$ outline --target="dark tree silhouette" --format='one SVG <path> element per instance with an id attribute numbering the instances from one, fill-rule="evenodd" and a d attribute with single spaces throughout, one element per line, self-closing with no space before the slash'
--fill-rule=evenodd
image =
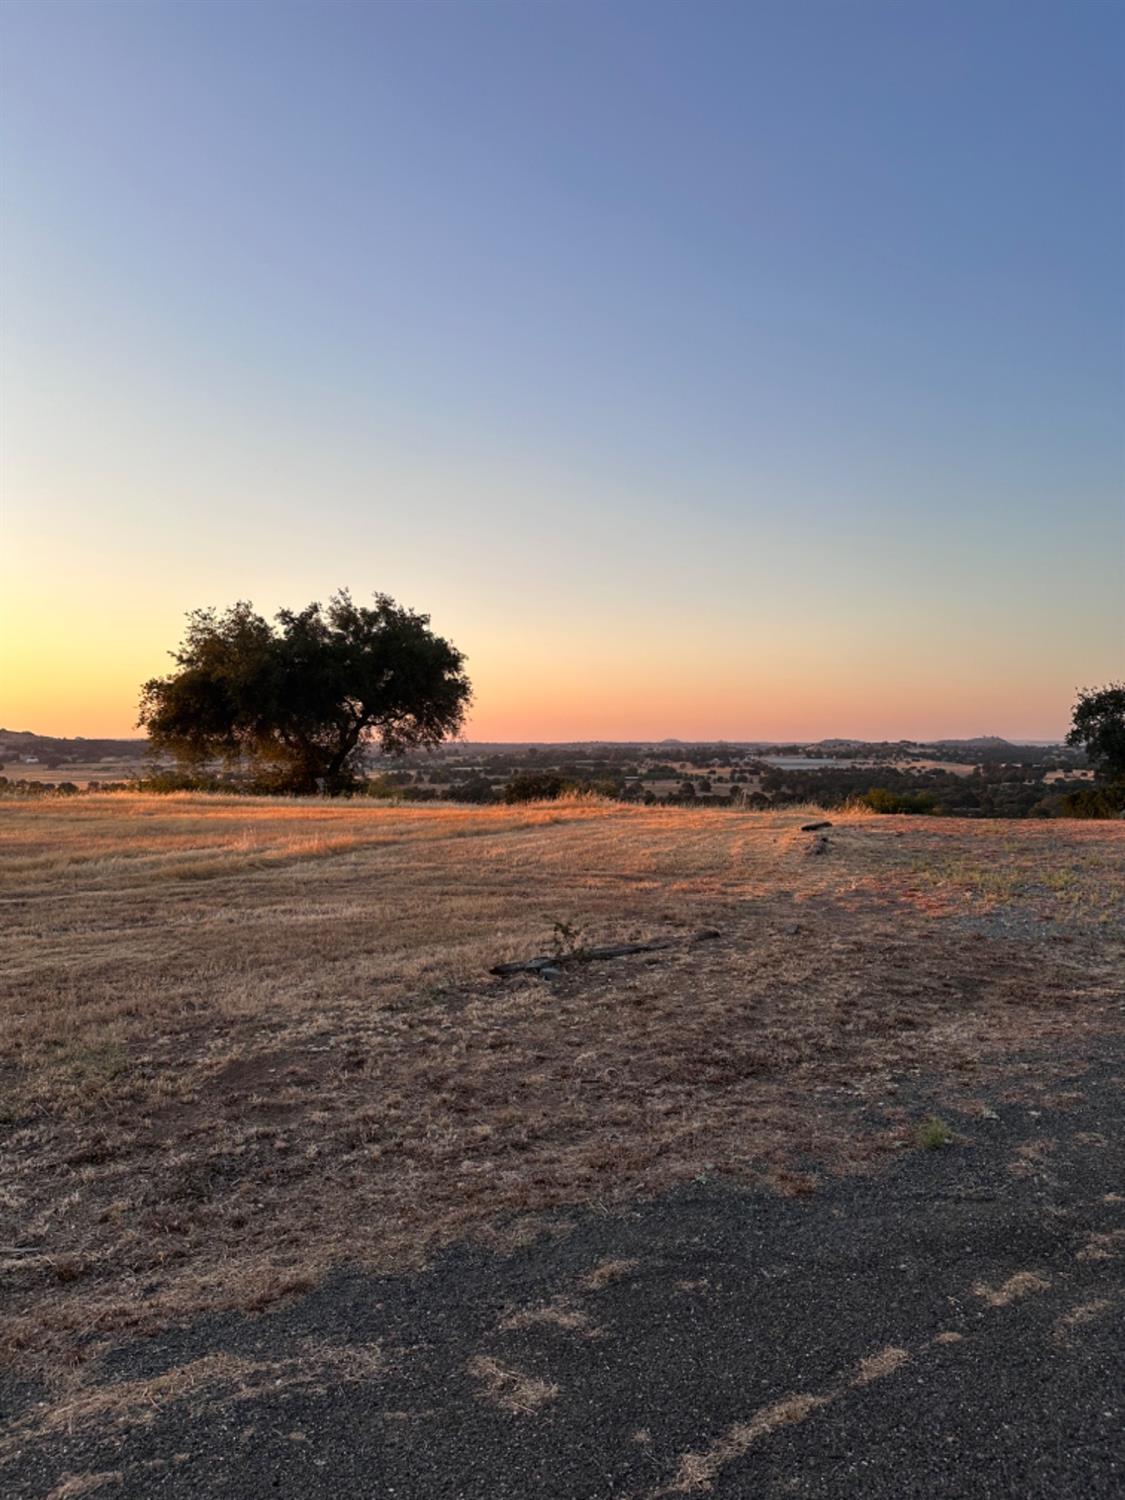
<path id="1" fill-rule="evenodd" d="M 1125 683 L 1111 683 L 1100 689 L 1081 689 L 1072 714 L 1072 727 L 1066 737 L 1067 744 L 1074 747 L 1083 747 L 1091 764 L 1098 775 L 1111 781 L 1125 780 Z"/>
<path id="2" fill-rule="evenodd" d="M 512 777 L 507 783 L 504 790 L 504 801 L 509 804 L 557 799 L 567 787 L 567 783 L 561 775 L 550 772 L 523 772 Z"/>
<path id="3" fill-rule="evenodd" d="M 355 604 L 346 590 L 333 596 L 326 608 L 315 602 L 299 612 L 281 610 L 272 625 L 242 601 L 221 614 L 209 609 L 190 613 L 184 641 L 173 655 L 177 671 L 143 684 L 138 723 L 148 731 L 153 748 L 171 753 L 183 767 L 197 769 L 215 761 L 250 772 L 259 783 L 291 793 L 348 792 L 361 781 L 364 744 L 376 739 L 387 753 L 432 746 L 459 732 L 472 694 L 461 652 L 429 629 L 429 619 L 378 593 L 371 608 Z"/>

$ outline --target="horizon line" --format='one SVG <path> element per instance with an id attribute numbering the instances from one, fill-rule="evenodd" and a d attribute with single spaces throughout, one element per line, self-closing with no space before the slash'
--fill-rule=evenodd
<path id="1" fill-rule="evenodd" d="M 539 740 L 528 738 L 505 739 L 491 738 L 451 738 L 432 748 L 456 745 L 472 746 L 491 745 L 506 747 L 545 748 L 586 745 L 656 747 L 690 747 L 713 746 L 752 747 L 847 745 L 923 745 L 977 744 L 989 741 L 998 741 L 1017 746 L 1045 746 L 1066 744 L 1066 734 L 1041 736 L 1010 736 L 989 732 L 972 735 L 956 734 L 922 737 L 905 735 L 895 738 L 872 738 L 853 735 L 827 735 L 816 738 L 796 736 L 769 739 L 714 737 L 688 739 L 675 736 L 638 736 L 620 739 L 595 736 L 571 739 Z M 41 739 L 83 742 L 111 741 L 139 745 L 147 743 L 147 736 L 106 734 L 68 735 L 49 734 L 29 729 L 13 730 L 0 726 L 0 735 L 28 736 Z"/>

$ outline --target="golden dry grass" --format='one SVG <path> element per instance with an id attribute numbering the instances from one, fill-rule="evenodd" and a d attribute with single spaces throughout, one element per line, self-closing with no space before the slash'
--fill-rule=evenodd
<path id="1" fill-rule="evenodd" d="M 581 801 L 521 808 L 404 807 L 112 794 L 0 805 L 3 996 L 0 1204 L 8 1356 L 64 1377 L 120 1334 L 217 1307 L 258 1308 L 344 1261 L 405 1267 L 468 1231 L 515 1244 L 560 1206 L 610 1203 L 715 1172 L 810 1192 L 818 1171 L 854 1171 L 911 1141 L 915 1122 L 894 1104 L 901 1075 L 943 1069 L 962 1099 L 1015 1048 L 1049 1048 L 1120 1020 L 1125 827 L 1119 824 L 995 824 L 834 814 L 828 853 L 810 858 L 801 809 L 771 814 L 638 808 Z M 490 979 L 492 962 L 543 951 L 558 921 L 590 943 L 719 928 L 719 941 L 571 968 L 556 982 Z"/>
<path id="2" fill-rule="evenodd" d="M 681 1458 L 675 1475 L 669 1484 L 651 1493 L 651 1500 L 673 1494 L 694 1493 L 711 1489 L 719 1472 L 742 1456 L 756 1443 L 779 1429 L 803 1422 L 811 1413 L 826 1405 L 833 1399 L 832 1395 L 793 1394 L 785 1397 L 756 1412 L 748 1421 L 736 1423 L 704 1451 L 686 1453 Z"/>
<path id="3" fill-rule="evenodd" d="M 111 1381 L 79 1392 L 53 1405 L 35 1408 L 0 1436 L 0 1458 L 18 1449 L 29 1433 L 38 1438 L 73 1433 L 90 1426 L 111 1427 L 118 1430 L 153 1422 L 159 1409 L 172 1402 L 185 1402 L 197 1417 L 281 1388 L 318 1391 L 338 1385 L 369 1380 L 384 1367 L 378 1346 L 353 1344 L 343 1347 L 302 1340 L 286 1358 L 254 1360 L 223 1352 L 202 1356 L 149 1379 Z"/>
<path id="4" fill-rule="evenodd" d="M 470 1359 L 467 1366 L 469 1374 L 482 1383 L 481 1397 L 511 1413 L 531 1414 L 558 1396 L 558 1386 L 504 1365 L 490 1356 L 477 1355 Z"/>

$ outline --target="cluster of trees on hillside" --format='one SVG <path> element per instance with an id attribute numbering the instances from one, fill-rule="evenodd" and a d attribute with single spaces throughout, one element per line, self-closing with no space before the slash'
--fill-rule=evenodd
<path id="1" fill-rule="evenodd" d="M 30 731 L 13 731 L 0 728 L 0 764 L 8 767 L 25 762 L 32 762 L 49 770 L 108 759 L 119 759 L 142 754 L 146 743 L 141 739 L 125 740 L 80 737 L 68 739 L 38 734 Z"/>
<path id="2" fill-rule="evenodd" d="M 1051 814 L 1062 795 L 1086 788 L 1082 780 L 1051 784 L 1045 781 L 1045 768 L 1042 762 L 1033 768 L 1006 765 L 977 767 L 968 775 L 938 768 L 910 772 L 890 765 L 873 770 L 869 767 L 855 766 L 771 769 L 762 777 L 762 789 L 774 804 L 812 802 L 827 807 L 838 807 L 853 801 L 864 801 L 877 811 L 926 812 L 958 816 L 999 817 L 1021 817 Z"/>

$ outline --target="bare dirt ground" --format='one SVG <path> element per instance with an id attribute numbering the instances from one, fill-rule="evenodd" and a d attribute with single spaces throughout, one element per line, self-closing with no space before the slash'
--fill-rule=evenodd
<path id="1" fill-rule="evenodd" d="M 315 1287 L 336 1267 L 414 1274 L 444 1247 L 470 1242 L 493 1257 L 566 1232 L 568 1215 L 604 1214 L 700 1182 L 759 1185 L 797 1205 L 918 1151 L 923 1095 L 927 1111 L 987 1120 L 998 1101 L 1065 1110 L 1090 1052 L 1122 1030 L 1125 989 L 1125 826 L 1107 823 L 988 823 L 833 814 L 827 850 L 813 855 L 802 810 L 765 814 L 566 803 L 526 808 L 394 808 L 121 794 L 0 806 L 4 1029 L 0 1043 L 0 1237 L 5 1365 L 21 1446 L 116 1408 L 108 1371 L 121 1343 L 206 1316 L 260 1312 Z M 143 1385 L 148 1412 L 183 1401 L 197 1380 L 229 1393 L 260 1382 L 343 1387 L 371 1371 L 367 1346 L 327 1351 L 312 1338 L 250 1370 L 200 1367 L 205 1353 Z M 572 963 L 554 980 L 490 978 L 490 964 L 560 946 L 685 934 L 710 925 L 720 938 L 599 964 Z M 503 1364 L 477 1368 L 477 1385 L 521 1409 L 547 1397 L 511 1382 Z"/>

